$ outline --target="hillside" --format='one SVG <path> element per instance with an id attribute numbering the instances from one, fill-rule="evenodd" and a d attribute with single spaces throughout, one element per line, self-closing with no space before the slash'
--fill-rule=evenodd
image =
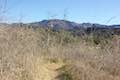
<path id="1" fill-rule="evenodd" d="M 9 26 L 7 25 L 11 26 L 16 27 L 14 26 L 19 26 L 21 24 L 22 25 L 26 25 L 36 27 L 41 27 L 45 28 L 50 27 L 54 29 L 62 29 L 69 30 L 77 28 L 88 28 L 92 27 L 101 28 L 118 28 L 119 30 L 120 26 L 120 25 L 105 25 L 94 23 L 78 23 L 65 20 L 55 19 L 51 19 L 49 20 L 45 20 L 37 22 L 27 23 L 14 23 L 10 24 L 4 23 L 0 23 L 1 27 L 2 25 Z"/>
<path id="2" fill-rule="evenodd" d="M 112 34 L 116 34 L 119 35 L 120 33 L 120 25 L 104 25 L 100 24 L 88 23 L 78 23 L 65 20 L 56 19 L 53 19 L 49 20 L 44 20 L 39 22 L 25 23 L 15 23 L 9 24 L 5 23 L 1 24 L 3 23 L 0 24 L 6 26 L 10 27 L 8 26 L 14 27 L 18 26 L 22 27 L 26 27 L 39 28 L 49 28 L 54 30 L 57 31 L 61 30 L 61 29 L 69 31 L 75 32 L 75 34 L 79 34 L 88 33 L 86 34 L 90 33 L 95 32 L 101 31 L 100 32 L 104 31 L 106 32 L 108 31 L 114 33 Z"/>
<path id="3" fill-rule="evenodd" d="M 0 30 L 0 72 L 0 80 L 119 80 L 120 78 L 120 54 L 119 56 L 120 50 L 120 36 L 114 34 L 112 38 L 105 39 L 107 38 L 105 38 L 97 37 L 93 35 L 84 36 L 84 38 L 80 38 L 79 36 L 70 35 L 72 34 L 68 31 L 62 31 L 56 32 L 50 29 L 46 29 L 48 30 L 41 28 L 37 29 L 15 26 L 17 27 L 2 27 L 1 25 Z"/>

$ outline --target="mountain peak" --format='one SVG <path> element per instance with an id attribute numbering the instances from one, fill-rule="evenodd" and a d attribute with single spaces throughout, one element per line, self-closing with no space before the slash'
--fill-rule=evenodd
<path id="1" fill-rule="evenodd" d="M 49 20 L 44 20 L 39 22 L 31 23 L 31 25 L 36 26 L 46 27 L 50 27 L 56 29 L 64 29 L 68 30 L 69 29 L 73 29 L 74 27 L 78 27 L 80 25 L 77 23 L 65 20 L 55 19 L 51 19 Z"/>

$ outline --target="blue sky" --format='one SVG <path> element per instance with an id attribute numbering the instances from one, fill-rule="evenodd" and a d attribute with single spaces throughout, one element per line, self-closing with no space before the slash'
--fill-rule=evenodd
<path id="1" fill-rule="evenodd" d="M 7 14 L 7 19 L 11 22 L 15 22 L 19 21 L 26 22 L 31 22 L 40 21 L 45 19 L 49 19 L 53 18 L 62 19 L 64 18 L 64 13 L 67 14 L 67 15 L 66 19 L 72 21 L 80 23 L 87 22 L 95 23 L 106 24 L 120 24 L 120 0 L 8 0 L 7 5 L 7 11 L 6 16 Z"/>

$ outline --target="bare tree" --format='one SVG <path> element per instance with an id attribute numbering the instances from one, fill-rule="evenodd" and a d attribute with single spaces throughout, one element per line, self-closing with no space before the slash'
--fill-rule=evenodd
<path id="1" fill-rule="evenodd" d="M 66 9 L 68 8 L 64 9 L 63 19 L 66 20 L 68 17 L 68 9 Z"/>
<path id="2" fill-rule="evenodd" d="M 0 22 L 4 22 L 6 11 L 7 13 L 6 9 L 7 11 L 7 0 L 0 0 Z"/>
<path id="3" fill-rule="evenodd" d="M 116 16 L 114 16 L 110 18 L 106 23 L 107 24 L 116 18 Z"/>

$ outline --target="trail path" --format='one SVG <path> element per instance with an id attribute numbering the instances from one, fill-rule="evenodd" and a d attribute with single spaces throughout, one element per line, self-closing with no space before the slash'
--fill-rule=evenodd
<path id="1" fill-rule="evenodd" d="M 59 75 L 60 77 L 60 72 L 58 70 L 64 65 L 61 63 L 47 63 L 42 65 L 41 66 L 41 67 L 36 68 L 37 72 L 36 70 L 37 74 L 35 75 L 33 76 L 36 76 L 35 80 L 60 80 Z M 38 68 L 39 68 L 39 69 L 38 70 Z"/>

